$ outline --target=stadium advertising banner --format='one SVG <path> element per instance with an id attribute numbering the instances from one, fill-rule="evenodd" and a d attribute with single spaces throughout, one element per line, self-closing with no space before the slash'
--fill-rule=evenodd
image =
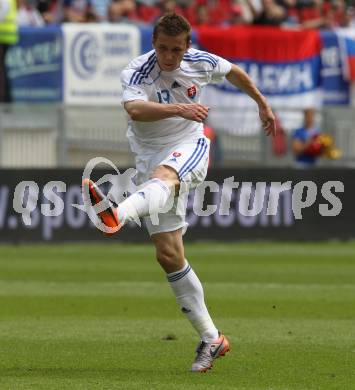
<path id="1" fill-rule="evenodd" d="M 249 75 L 275 110 L 291 111 L 311 107 L 320 107 L 322 102 L 321 79 L 320 75 L 321 67 L 321 39 L 318 31 L 287 30 L 268 27 L 249 26 L 251 27 L 232 27 L 225 29 L 210 27 L 204 27 L 197 30 L 197 40 L 199 47 L 225 58 L 243 68 Z M 202 101 L 212 108 L 209 114 L 209 124 L 214 128 L 235 133 L 252 134 L 260 131 L 257 107 L 255 101 L 225 80 L 222 84 L 208 86 L 203 90 Z M 234 107 L 238 107 L 237 112 Z"/>
<path id="2" fill-rule="evenodd" d="M 199 28 L 197 38 L 199 46 L 211 52 L 221 56 L 242 67 L 249 74 L 263 94 L 267 96 L 272 106 L 284 108 L 318 106 L 320 102 L 320 56 L 321 42 L 319 33 L 315 31 L 307 31 L 283 30 L 266 27 L 257 27 L 234 27 L 227 29 L 222 29 L 209 27 Z M 224 84 L 209 88 L 208 96 L 213 95 L 212 99 L 220 104 L 227 104 L 236 107 L 245 106 L 251 101 L 226 81 Z"/>
<path id="3" fill-rule="evenodd" d="M 98 29 L 98 24 L 63 24 L 64 44 L 64 103 L 71 104 L 83 104 L 88 105 L 92 104 L 113 105 L 119 104 L 122 93 L 122 89 L 120 81 L 120 74 L 129 61 L 140 54 L 140 32 L 137 27 L 129 25 L 119 25 L 101 24 Z"/>
<path id="4" fill-rule="evenodd" d="M 323 105 L 346 105 L 350 103 L 350 86 L 348 81 L 344 78 L 343 71 L 343 64 L 341 52 L 339 45 L 338 35 L 333 31 L 321 31 L 320 34 L 322 39 L 321 60 L 322 64 L 321 71 L 321 83 L 323 91 Z"/>
<path id="5" fill-rule="evenodd" d="M 279 169 L 212 169 L 205 182 L 186 197 L 187 207 L 186 219 L 189 225 L 185 240 L 226 240 L 230 241 L 247 240 L 311 240 L 350 239 L 355 237 L 355 209 L 353 201 L 355 197 L 354 169 L 323 169 L 301 170 Z M 96 228 L 83 207 L 81 188 L 82 170 L 0 170 L 0 242 L 38 242 L 91 241 L 96 240 L 141 242 L 149 239 L 145 229 L 137 226 L 135 222 L 130 223 L 114 237 L 106 238 Z M 91 177 L 96 180 L 111 172 L 105 171 L 98 171 Z M 111 186 L 106 186 L 104 190 L 109 191 Z M 119 176 L 124 177 L 127 171 Z"/>
<path id="6" fill-rule="evenodd" d="M 29 102 L 62 102 L 77 104 L 117 104 L 121 95 L 121 88 L 119 77 L 122 68 L 134 57 L 151 50 L 152 26 L 142 26 L 99 24 L 66 24 L 57 27 L 31 28 L 20 28 L 20 41 L 9 49 L 6 60 L 14 101 Z M 355 36 L 351 29 L 339 29 L 335 31 L 298 31 L 256 26 L 217 29 L 212 27 L 201 28 L 193 32 L 193 43 L 204 49 L 220 55 L 238 64 L 248 72 L 275 108 L 301 108 L 307 106 L 325 104 L 349 104 L 349 83 L 354 80 Z M 217 87 L 208 86 L 205 102 L 212 107 L 252 107 L 254 102 L 226 83 Z"/>
<path id="7" fill-rule="evenodd" d="M 345 79 L 351 82 L 355 82 L 355 32 L 353 28 L 345 28 L 343 29 L 337 29 L 336 33 L 338 37 L 341 54 L 342 63 L 343 67 L 343 71 Z"/>
<path id="8" fill-rule="evenodd" d="M 11 90 L 13 101 L 18 102 L 62 102 L 62 64 L 63 60 L 62 33 L 60 27 L 48 27 L 44 29 L 38 28 L 21 28 L 19 31 L 19 42 L 15 45 L 10 47 L 6 56 L 6 65 L 10 81 Z"/>

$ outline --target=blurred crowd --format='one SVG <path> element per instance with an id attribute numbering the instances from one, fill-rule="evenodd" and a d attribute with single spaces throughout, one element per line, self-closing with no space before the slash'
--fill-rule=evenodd
<path id="1" fill-rule="evenodd" d="M 98 0 L 18 0 L 18 26 L 43 26 L 47 24 L 56 24 L 64 22 L 83 23 L 102 22 L 117 23 L 152 24 L 162 15 L 168 12 L 174 11 L 185 16 L 193 26 L 212 26 L 260 25 L 283 26 L 301 28 L 321 28 L 326 29 L 338 27 L 350 27 L 355 28 L 355 0 L 216 0 Z"/>

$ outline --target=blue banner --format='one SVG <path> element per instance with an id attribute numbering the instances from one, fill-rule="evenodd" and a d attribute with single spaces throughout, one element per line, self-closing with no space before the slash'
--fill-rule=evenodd
<path id="1" fill-rule="evenodd" d="M 21 28 L 19 32 L 19 42 L 8 50 L 6 58 L 6 64 L 7 70 L 9 77 L 13 102 L 36 102 L 40 103 L 53 102 L 61 102 L 63 95 L 62 89 L 63 81 L 63 43 L 61 27 L 56 27 L 36 28 Z"/>
<path id="2" fill-rule="evenodd" d="M 321 70 L 321 83 L 323 90 L 323 105 L 345 105 L 349 104 L 350 97 L 349 96 L 349 84 L 343 77 L 341 60 L 340 51 L 337 34 L 332 31 L 321 31 L 322 46 L 321 53 L 321 61 L 322 65 Z"/>
<path id="3" fill-rule="evenodd" d="M 265 94 L 272 98 L 279 99 L 282 104 L 297 105 L 301 102 L 308 105 L 317 100 L 316 91 L 321 87 L 323 94 L 323 104 L 328 105 L 338 104 L 343 105 L 349 104 L 349 84 L 344 78 L 342 67 L 338 36 L 334 31 L 296 32 L 288 32 L 271 29 L 265 30 L 250 28 L 238 28 L 238 34 L 227 34 L 222 30 L 212 32 L 219 38 L 213 40 L 208 29 L 193 32 L 192 40 L 194 45 L 198 42 L 205 48 L 230 60 L 234 60 L 248 71 Z M 6 60 L 13 100 L 17 102 L 64 102 L 64 51 L 62 26 L 41 28 L 21 28 L 19 42 L 8 50 Z M 151 50 L 152 26 L 139 26 L 141 54 Z M 276 43 L 264 45 L 265 32 L 276 39 Z M 230 92 L 227 85 L 222 85 L 217 89 L 222 92 Z M 248 40 L 243 38 L 245 34 L 253 36 L 253 44 Z M 230 43 L 231 38 L 236 40 L 235 46 Z M 281 49 L 275 52 L 277 44 Z M 100 24 L 96 30 L 101 30 Z M 317 39 L 321 42 L 318 46 Z"/>
<path id="4" fill-rule="evenodd" d="M 340 55 L 342 64 L 343 74 L 345 79 L 350 82 L 355 82 L 355 35 L 354 28 L 340 28 L 335 30 L 338 38 L 340 51 Z"/>
<path id="5" fill-rule="evenodd" d="M 152 36 L 153 30 L 152 26 L 139 26 L 140 31 L 141 35 L 141 52 L 142 54 L 152 50 Z"/>
<path id="6" fill-rule="evenodd" d="M 320 61 L 321 41 L 318 31 L 308 30 L 289 30 L 266 27 L 244 26 L 226 28 L 202 27 L 197 30 L 197 40 L 201 48 L 218 55 L 242 67 L 249 75 L 256 85 L 267 98 L 272 106 L 279 109 L 317 107 L 321 105 Z M 251 99 L 226 81 L 218 86 L 208 87 L 208 91 L 205 95 L 205 103 L 213 107 L 224 107 L 232 105 L 236 107 L 252 107 L 255 103 Z"/>

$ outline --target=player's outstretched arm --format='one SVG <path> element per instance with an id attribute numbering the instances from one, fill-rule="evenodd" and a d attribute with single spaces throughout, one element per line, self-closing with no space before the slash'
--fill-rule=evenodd
<path id="1" fill-rule="evenodd" d="M 231 71 L 226 75 L 226 79 L 232 84 L 246 93 L 258 104 L 259 110 L 259 114 L 262 124 L 263 128 L 266 132 L 267 135 L 276 135 L 276 128 L 275 117 L 266 99 L 257 88 L 254 83 L 245 71 L 236 65 L 232 64 Z"/>
<path id="2" fill-rule="evenodd" d="M 124 107 L 127 112 L 134 121 L 151 122 L 171 117 L 178 116 L 192 121 L 201 122 L 207 117 L 209 108 L 198 103 L 186 104 L 164 104 L 140 100 L 134 100 L 125 103 Z"/>

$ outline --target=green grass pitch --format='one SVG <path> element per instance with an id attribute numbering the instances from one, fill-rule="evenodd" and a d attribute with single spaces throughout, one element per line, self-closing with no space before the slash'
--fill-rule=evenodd
<path id="1" fill-rule="evenodd" d="M 178 308 L 162 270 L 157 266 L 152 246 L 111 243 L 106 244 L 35 246 L 0 246 L 0 390 L 33 389 L 37 390 L 146 389 L 179 389 L 312 390 L 355 390 L 355 242 L 314 243 L 243 243 L 239 244 L 203 243 L 186 245 L 186 256 L 203 282 L 208 306 L 217 326 L 231 339 L 231 352 L 215 362 L 213 370 L 205 374 L 194 374 L 189 372 L 198 338 Z"/>

